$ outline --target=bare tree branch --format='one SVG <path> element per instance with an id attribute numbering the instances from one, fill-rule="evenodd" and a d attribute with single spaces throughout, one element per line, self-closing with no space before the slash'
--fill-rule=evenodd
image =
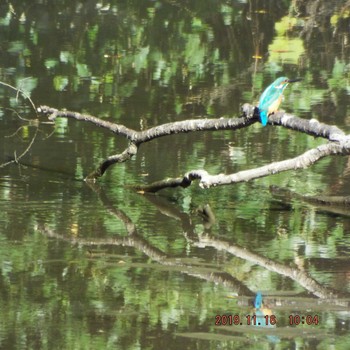
<path id="1" fill-rule="evenodd" d="M 4 86 L 8 87 L 16 91 L 17 92 L 16 97 L 17 100 L 18 98 L 19 93 L 21 93 L 22 94 L 24 98 L 28 99 L 30 103 L 33 108 L 33 109 L 37 114 L 37 109 L 35 105 L 28 94 L 28 93 L 18 87 L 15 87 L 9 84 L 5 83 L 1 81 L 0 80 L 0 84 Z M 28 79 L 27 77 L 26 79 Z"/>
<path id="2" fill-rule="evenodd" d="M 255 169 L 248 170 L 228 175 L 221 174 L 217 175 L 210 175 L 204 169 L 190 171 L 181 178 L 171 178 L 156 182 L 150 185 L 136 187 L 137 190 L 145 192 L 155 192 L 168 187 L 189 187 L 192 181 L 198 179 L 201 187 L 206 188 L 213 186 L 229 184 L 250 180 L 290 170 L 305 168 L 326 156 L 333 154 L 350 154 L 349 137 L 339 128 L 321 123 L 314 119 L 306 120 L 283 112 L 279 112 L 269 117 L 269 124 L 283 126 L 293 130 L 306 133 L 317 137 L 321 137 L 333 142 L 308 151 L 301 155 L 292 159 L 277 162 Z M 92 172 L 87 176 L 86 181 L 94 181 L 99 177 L 113 164 L 127 161 L 137 154 L 139 145 L 157 138 L 174 134 L 201 131 L 234 130 L 249 126 L 258 121 L 258 112 L 256 107 L 245 103 L 242 107 L 243 116 L 236 118 L 204 119 L 197 119 L 174 122 L 161 125 L 142 131 L 137 131 L 118 124 L 102 120 L 93 116 L 67 111 L 62 111 L 46 106 L 40 106 L 37 112 L 49 115 L 49 119 L 53 120 L 58 117 L 72 118 L 77 120 L 89 122 L 106 129 L 118 135 L 126 137 L 130 142 L 128 146 L 122 153 L 110 156 L 105 160 Z"/>
<path id="3" fill-rule="evenodd" d="M 28 153 L 32 146 L 37 136 L 38 132 L 38 128 L 39 124 L 37 119 L 33 120 L 29 120 L 21 117 L 17 112 L 11 109 L 9 109 L 16 113 L 18 118 L 28 121 L 30 126 L 35 126 L 36 128 L 35 132 L 32 138 L 24 151 L 18 156 L 15 150 L 14 155 L 14 159 L 11 160 L 7 162 L 0 164 L 0 168 L 3 168 L 11 164 L 16 163 Z M 28 94 L 23 90 L 17 87 L 17 88 L 9 84 L 0 81 L 0 84 L 7 87 L 11 88 L 11 89 L 16 91 L 16 99 L 18 99 L 18 95 L 21 93 L 22 94 L 24 98 L 28 99 L 36 114 L 37 116 L 37 110 L 35 105 Z M 16 134 L 18 130 L 14 133 Z"/>
<path id="4" fill-rule="evenodd" d="M 59 117 L 72 118 L 77 120 L 86 121 L 107 129 L 117 134 L 125 137 L 137 145 L 161 137 L 173 134 L 184 133 L 199 131 L 232 130 L 240 129 L 256 122 L 257 120 L 255 115 L 246 116 L 242 116 L 238 118 L 203 119 L 195 119 L 168 123 L 154 127 L 144 131 L 136 131 L 119 124 L 113 123 L 88 115 L 75 112 L 66 111 L 62 111 L 46 106 L 41 106 L 37 109 L 39 113 L 48 114 L 51 121 Z"/>
<path id="5" fill-rule="evenodd" d="M 41 106 L 36 110 L 40 113 L 49 115 L 48 118 L 49 120 L 54 121 L 57 117 L 70 118 L 75 119 L 79 121 L 85 121 L 93 124 L 97 126 L 102 127 L 114 133 L 125 137 L 130 140 L 133 140 L 133 135 L 135 131 L 126 127 L 122 125 L 103 120 L 87 114 L 82 114 L 75 112 L 60 110 L 46 106 Z"/>
<path id="6" fill-rule="evenodd" d="M 25 156 L 28 153 L 34 142 L 38 133 L 38 129 L 37 127 L 33 136 L 25 150 L 18 156 L 17 156 L 15 152 L 14 157 L 15 158 L 5 163 L 0 164 L 0 168 L 3 168 L 11 164 L 15 163 L 19 163 L 19 160 Z"/>
<path id="7" fill-rule="evenodd" d="M 90 115 L 67 111 L 62 111 L 46 106 L 41 106 L 36 110 L 40 113 L 48 115 L 50 120 L 54 120 L 58 117 L 71 118 L 76 120 L 89 122 L 97 126 L 102 127 L 118 135 L 126 137 L 130 142 L 129 147 L 120 154 L 110 156 L 105 160 L 92 172 L 86 178 L 87 181 L 95 181 L 98 177 L 102 176 L 110 165 L 127 161 L 137 154 L 139 145 L 157 138 L 173 134 L 201 131 L 226 130 L 232 129 L 233 130 L 242 128 L 254 123 L 257 121 L 257 117 L 254 113 L 237 118 L 203 119 L 196 119 L 169 123 L 154 127 L 144 131 L 136 131 L 119 124 L 108 122 Z"/>
<path id="8" fill-rule="evenodd" d="M 148 185 L 140 186 L 136 186 L 133 188 L 137 191 L 142 192 L 154 193 L 166 188 L 170 188 L 181 187 L 185 188 L 190 186 L 192 182 L 186 175 L 184 177 L 176 178 L 170 178 L 158 181 Z"/>
<path id="9" fill-rule="evenodd" d="M 110 165 L 117 163 L 121 163 L 126 161 L 130 159 L 135 155 L 137 154 L 138 148 L 137 144 L 133 143 L 130 143 L 129 145 L 121 154 L 115 155 L 109 157 L 100 164 L 97 169 L 90 173 L 85 179 L 86 181 L 90 181 L 95 182 L 96 178 L 101 177 Z"/>
<path id="10" fill-rule="evenodd" d="M 303 154 L 294 158 L 278 162 L 271 163 L 262 167 L 243 171 L 227 175 L 223 174 L 215 175 L 210 175 L 206 170 L 193 170 L 188 172 L 181 178 L 168 179 L 144 186 L 137 186 L 135 190 L 147 192 L 155 192 L 168 187 L 188 187 L 193 180 L 200 180 L 199 186 L 203 188 L 208 188 L 214 186 L 225 185 L 242 182 L 246 182 L 255 179 L 291 170 L 303 169 L 308 167 L 323 158 L 329 155 L 342 154 L 350 154 L 350 140 L 344 139 L 345 142 L 339 143 L 330 143 L 316 147 L 316 148 L 309 150 Z"/>
<path id="11" fill-rule="evenodd" d="M 269 124 L 275 125 L 280 125 L 293 130 L 303 132 L 313 136 L 326 138 L 330 141 L 341 141 L 345 137 L 345 133 L 340 129 L 338 127 L 321 123 L 318 120 L 314 119 L 309 120 L 300 118 L 293 115 L 282 112 L 279 112 L 270 116 L 269 117 Z"/>

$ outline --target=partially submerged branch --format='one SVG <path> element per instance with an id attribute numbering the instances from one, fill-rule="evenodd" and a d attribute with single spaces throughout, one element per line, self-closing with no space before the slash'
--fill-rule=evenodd
<path id="1" fill-rule="evenodd" d="M 192 182 L 192 181 L 189 177 L 185 175 L 184 177 L 174 178 L 170 178 L 158 181 L 148 185 L 140 186 L 136 186 L 133 188 L 137 191 L 142 192 L 154 193 L 166 188 L 171 188 L 180 187 L 185 188 L 190 186 Z"/>
<path id="2" fill-rule="evenodd" d="M 310 196 L 297 193 L 286 188 L 282 188 L 277 186 L 270 186 L 270 190 L 274 197 L 284 203 L 292 202 L 292 200 L 296 200 L 300 203 L 310 204 L 317 210 L 337 215 L 340 215 L 349 217 L 350 213 L 349 209 L 350 203 L 350 196 L 340 196 L 322 195 Z"/>
<path id="3" fill-rule="evenodd" d="M 92 181 L 94 182 L 96 178 L 101 177 L 108 168 L 111 165 L 117 163 L 121 163 L 126 161 L 130 159 L 135 155 L 136 155 L 138 148 L 137 144 L 133 143 L 130 143 L 128 147 L 120 154 L 111 156 L 109 157 L 100 164 L 97 169 L 92 172 L 87 176 L 85 180 L 88 181 Z"/>
<path id="4" fill-rule="evenodd" d="M 350 142 L 336 143 L 329 143 L 310 150 L 301 155 L 294 158 L 278 162 L 274 162 L 262 167 L 238 172 L 233 174 L 225 175 L 226 174 L 210 175 L 206 170 L 193 170 L 188 172 L 181 178 L 167 179 L 163 181 L 159 181 L 146 186 L 138 186 L 136 189 L 140 191 L 149 192 L 155 192 L 168 187 L 175 187 L 179 186 L 183 187 L 187 187 L 191 184 L 193 180 L 199 180 L 199 186 L 203 188 L 208 188 L 214 186 L 225 185 L 242 182 L 246 182 L 255 179 L 291 170 L 303 169 L 308 167 L 323 158 L 329 155 L 342 154 L 350 154 Z"/>

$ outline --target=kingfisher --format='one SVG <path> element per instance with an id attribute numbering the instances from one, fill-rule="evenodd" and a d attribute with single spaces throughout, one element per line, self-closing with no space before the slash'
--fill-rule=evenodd
<path id="1" fill-rule="evenodd" d="M 259 110 L 260 120 L 263 126 L 267 126 L 266 125 L 268 121 L 268 116 L 276 112 L 283 99 L 283 94 L 284 90 L 288 85 L 289 83 L 293 83 L 302 80 L 299 78 L 293 79 L 289 79 L 286 77 L 281 77 L 277 79 L 270 85 L 265 89 L 260 98 L 258 108 Z"/>

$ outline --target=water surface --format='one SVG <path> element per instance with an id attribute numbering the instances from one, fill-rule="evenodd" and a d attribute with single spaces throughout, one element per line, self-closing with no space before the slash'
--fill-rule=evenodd
<path id="1" fill-rule="evenodd" d="M 316 205 L 304 199 L 305 195 L 349 195 L 349 166 L 347 157 L 328 157 L 308 169 L 271 176 L 253 182 L 202 190 L 196 184 L 186 189 L 167 189 L 156 195 L 140 195 L 130 187 L 176 176 L 201 167 L 211 173 L 231 173 L 294 157 L 326 141 L 274 126 L 263 127 L 258 123 L 238 131 L 195 133 L 165 137 L 142 145 L 136 157 L 130 161 L 113 167 L 93 186 L 82 179 L 109 155 L 122 152 L 127 144 L 125 140 L 86 123 L 57 118 L 54 124 L 36 114 L 26 96 L 37 106 L 42 104 L 89 114 L 139 130 L 172 121 L 208 117 L 214 118 L 239 116 L 242 103 L 256 103 L 263 89 L 279 76 L 302 77 L 303 81 L 287 88 L 282 108 L 298 116 L 337 125 L 348 133 L 349 65 L 348 6 L 345 1 L 321 2 L 316 10 L 313 2 L 271 1 L 215 1 L 71 2 L 24 1 L 0 4 L 0 81 L 23 90 L 24 95 L 4 85 L 0 86 L 0 160 L 2 164 L 20 156 L 34 137 L 33 144 L 19 163 L 0 168 L 0 349 L 328 349 L 348 349 L 350 340 L 349 208 Z M 263 295 L 268 327 L 253 325 L 253 299 L 259 290 Z M 207 204 L 216 219 L 211 221 L 200 215 Z"/>

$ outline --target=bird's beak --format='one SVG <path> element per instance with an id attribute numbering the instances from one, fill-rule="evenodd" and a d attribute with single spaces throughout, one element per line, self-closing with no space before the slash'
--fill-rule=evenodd
<path id="1" fill-rule="evenodd" d="M 294 79 L 288 79 L 288 83 L 292 83 L 297 82 L 303 80 L 300 78 L 296 78 Z"/>

